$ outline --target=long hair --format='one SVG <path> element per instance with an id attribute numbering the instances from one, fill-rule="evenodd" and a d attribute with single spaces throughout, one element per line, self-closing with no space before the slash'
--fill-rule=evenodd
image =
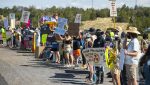
<path id="1" fill-rule="evenodd" d="M 143 57 L 141 58 L 140 63 L 139 61 L 140 66 L 144 66 L 142 65 L 147 62 L 150 58 L 150 45 L 149 45 L 147 50 Z"/>

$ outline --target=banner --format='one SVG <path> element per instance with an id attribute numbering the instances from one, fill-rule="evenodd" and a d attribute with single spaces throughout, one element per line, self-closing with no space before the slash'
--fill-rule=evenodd
<path id="1" fill-rule="evenodd" d="M 15 27 L 15 19 L 11 19 L 10 25 L 11 23 L 10 28 L 10 29 L 14 29 Z"/>
<path id="2" fill-rule="evenodd" d="M 78 36 L 79 34 L 79 30 L 80 32 L 79 27 L 79 23 L 69 23 L 69 26 L 68 31 L 69 35 L 74 36 Z"/>
<path id="3" fill-rule="evenodd" d="M 76 14 L 76 17 L 74 23 L 81 23 L 81 14 Z"/>
<path id="4" fill-rule="evenodd" d="M 10 19 L 15 19 L 15 13 L 10 13 L 9 16 Z"/>
<path id="5" fill-rule="evenodd" d="M 54 34 L 55 33 L 60 35 L 64 35 L 66 31 L 65 29 L 59 28 L 55 28 Z"/>
<path id="6" fill-rule="evenodd" d="M 110 14 L 110 16 L 116 17 L 117 15 L 117 11 L 116 2 L 115 1 L 111 1 Z"/>
<path id="7" fill-rule="evenodd" d="M 98 66 L 102 64 L 104 59 L 104 52 L 105 52 L 104 48 L 86 48 L 88 49 L 84 49 L 82 52 L 89 64 L 90 63 L 94 65 L 94 66 Z"/>
<path id="8" fill-rule="evenodd" d="M 26 23 L 28 23 L 29 18 L 30 14 L 30 12 L 28 11 L 23 11 L 22 14 L 22 16 L 20 21 Z"/>
<path id="9" fill-rule="evenodd" d="M 4 26 L 7 31 L 8 29 L 8 25 L 9 27 L 8 22 L 8 18 L 5 18 L 4 21 Z"/>

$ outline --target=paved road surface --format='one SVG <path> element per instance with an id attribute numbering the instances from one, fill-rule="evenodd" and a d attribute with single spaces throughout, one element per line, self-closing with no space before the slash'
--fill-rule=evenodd
<path id="1" fill-rule="evenodd" d="M 7 48 L 0 48 L 0 85 L 84 85 L 88 84 L 85 81 L 86 71 L 76 71 L 72 69 L 65 68 L 60 65 L 50 64 L 46 64 L 42 61 L 34 58 L 33 54 L 31 53 L 17 53 L 17 51 L 15 50 L 11 50 Z M 103 85 L 112 85 L 112 83 L 108 82 L 111 80 L 106 78 L 104 84 L 100 84 Z"/>

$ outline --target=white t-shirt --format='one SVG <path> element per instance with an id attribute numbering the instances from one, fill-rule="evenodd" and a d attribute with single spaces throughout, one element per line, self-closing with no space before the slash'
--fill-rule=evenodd
<path id="1" fill-rule="evenodd" d="M 129 42 L 127 51 L 129 52 L 133 52 L 134 51 L 138 52 L 138 54 L 135 58 L 135 55 L 134 57 L 127 55 L 126 54 L 125 60 L 125 64 L 131 65 L 136 64 L 134 65 L 138 65 L 139 56 L 138 56 L 140 53 L 140 46 L 139 42 L 137 38 L 132 39 L 130 42 Z"/>
<path id="2" fill-rule="evenodd" d="M 97 38 L 97 36 L 95 35 L 90 36 L 92 37 L 93 43 Z"/>

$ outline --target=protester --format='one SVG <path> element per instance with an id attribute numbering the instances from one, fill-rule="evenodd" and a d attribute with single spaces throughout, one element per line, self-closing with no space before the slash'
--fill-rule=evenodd
<path id="1" fill-rule="evenodd" d="M 56 60 L 52 62 L 56 63 L 60 63 L 60 57 L 59 48 L 59 44 L 57 40 L 56 35 L 52 36 L 54 37 L 54 41 L 52 43 L 52 50 L 54 53 L 55 59 Z"/>
<path id="2" fill-rule="evenodd" d="M 104 48 L 105 44 L 105 38 L 104 40 L 103 35 L 101 31 L 99 30 L 98 29 L 96 33 L 97 39 L 95 39 L 93 46 L 93 48 Z M 101 65 L 97 66 L 95 66 L 96 75 L 97 79 L 96 82 L 97 84 L 101 83 L 102 84 L 104 80 L 104 67 L 102 63 L 103 63 L 105 62 L 101 62 Z M 102 59 L 104 58 L 99 58 Z M 103 57 L 102 55 L 101 57 Z"/>
<path id="3" fill-rule="evenodd" d="M 125 59 L 126 69 L 129 69 L 127 70 L 126 71 L 127 81 L 128 85 L 137 85 L 137 81 L 136 70 L 138 63 L 138 55 L 140 52 L 140 45 L 138 39 L 137 38 L 139 33 L 140 35 L 140 32 L 138 32 L 136 27 L 129 27 L 128 31 L 127 29 L 126 31 L 128 35 L 128 38 L 131 39 L 131 40 L 128 45 L 126 50 L 125 51 Z"/>
<path id="4" fill-rule="evenodd" d="M 141 41 L 141 49 L 142 53 L 145 53 L 147 50 L 149 43 L 148 38 L 148 34 L 144 33 L 146 34 L 143 34 L 143 39 Z"/>
<path id="5" fill-rule="evenodd" d="M 145 84 L 143 85 L 149 85 L 150 83 L 150 45 L 149 45 L 147 50 L 144 55 L 141 59 L 139 64 L 141 64 L 139 65 L 144 67 L 140 69 L 144 70 L 143 71 L 143 77 L 145 80 Z"/>
<path id="6" fill-rule="evenodd" d="M 86 36 L 85 41 L 85 48 L 92 48 L 93 47 L 93 43 L 92 39 L 91 34 L 88 33 Z M 94 73 L 93 64 L 87 61 L 88 66 L 90 71 L 88 78 L 89 83 L 90 82 L 93 82 L 93 77 Z"/>
<path id="7" fill-rule="evenodd" d="M 74 66 L 73 61 L 74 61 L 73 54 L 72 43 L 72 39 L 70 35 L 66 32 L 65 37 L 64 38 L 60 36 L 58 36 L 62 39 L 60 40 L 63 40 L 64 44 L 64 48 L 63 46 L 64 51 L 64 55 L 66 59 L 66 63 L 65 67 L 70 67 Z"/>
<path id="8" fill-rule="evenodd" d="M 80 43 L 79 39 L 76 37 L 74 37 L 73 42 L 73 54 L 75 61 L 75 67 L 79 67 L 78 62 L 79 64 L 79 59 L 81 56 Z"/>
<path id="9" fill-rule="evenodd" d="M 121 85 L 127 85 L 126 71 L 125 64 L 124 65 L 125 56 L 124 52 L 126 48 L 127 45 L 125 45 L 126 43 L 124 42 L 126 42 L 125 38 L 126 36 L 125 32 L 122 32 L 121 35 L 120 48 L 120 56 L 119 54 L 120 58 L 119 65 L 121 72 Z"/>

